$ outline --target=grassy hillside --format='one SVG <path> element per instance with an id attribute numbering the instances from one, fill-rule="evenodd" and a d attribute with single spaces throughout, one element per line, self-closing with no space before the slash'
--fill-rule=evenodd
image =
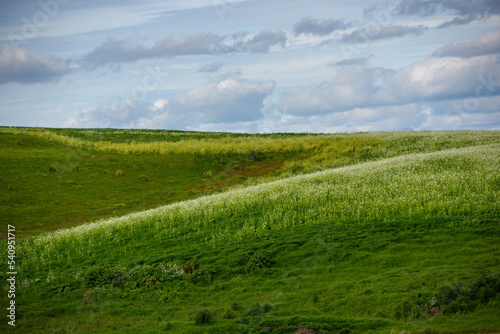
<path id="1" fill-rule="evenodd" d="M 217 185 L 186 196 L 186 181 L 179 182 L 179 196 L 168 205 L 16 241 L 17 291 L 17 333 L 160 333 L 256 333 L 271 329 L 273 333 L 295 333 L 302 327 L 318 333 L 362 333 L 496 332 L 500 330 L 500 173 L 500 132 L 425 132 L 336 135 L 236 135 L 165 132 L 94 130 L 100 133 L 97 138 L 85 130 L 2 129 L 2 160 L 18 162 L 2 170 L 2 175 L 29 181 L 27 174 L 49 169 L 65 150 L 80 150 L 85 158 L 58 172 L 39 179 L 68 175 L 75 183 L 51 194 L 62 201 L 74 191 L 75 208 L 78 200 L 106 202 L 106 186 L 121 184 L 123 188 L 108 189 L 113 199 L 138 198 L 140 177 L 127 177 L 141 162 L 140 172 L 156 163 L 158 183 L 148 182 L 147 191 L 171 191 L 173 184 L 161 188 L 164 164 L 172 164 L 170 171 L 196 185 L 222 181 Z M 25 209 L 44 204 L 36 198 L 46 187 L 31 194 L 29 206 L 20 209 L 10 224 L 24 226 L 18 237 L 33 227 L 21 221 Z M 237 173 L 226 169 L 228 161 L 264 177 L 250 182 L 247 177 L 231 181 Z M 108 166 L 120 166 L 123 176 L 110 175 L 102 170 Z M 9 193 L 27 191 L 18 183 L 10 182 Z M 83 168 L 87 160 L 100 159 L 95 170 Z M 7 263 L 6 241 L 2 241 L 2 262 Z M 216 194 L 208 193 L 239 183 L 244 184 Z M 2 213 L 9 214 L 9 200 L 5 200 Z M 11 330 L 4 320 L 0 325 L 1 332 Z M 5 292 L 0 299 L 2 305 L 9 303 Z M 11 170 L 22 171 L 23 175 L 6 174 Z M 262 171 L 273 162 L 275 169 Z"/>
<path id="2" fill-rule="evenodd" d="M 84 222 L 143 210 L 220 191 L 239 184 L 250 184 L 310 172 L 397 156 L 403 154 L 432 152 L 452 148 L 467 147 L 499 142 L 500 136 L 496 131 L 426 132 L 391 132 L 324 135 L 294 134 L 247 135 L 241 134 L 143 130 L 4 128 L 0 128 L 0 220 L 15 223 L 21 238 L 60 228 L 74 226 Z M 6 238 L 6 232 L 1 230 L 0 238 Z"/>

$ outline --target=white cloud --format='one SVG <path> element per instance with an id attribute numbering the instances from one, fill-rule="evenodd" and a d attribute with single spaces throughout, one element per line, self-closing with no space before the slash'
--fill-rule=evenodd
<path id="1" fill-rule="evenodd" d="M 500 67 L 498 67 L 499 56 L 495 55 L 490 55 L 465 59 L 465 58 L 446 57 L 440 58 L 428 58 L 422 61 L 403 68 L 387 81 L 387 85 L 393 96 L 399 100 L 405 101 L 426 100 L 440 100 L 458 97 L 464 97 L 474 94 L 476 87 L 481 83 L 480 80 L 492 75 L 496 78 L 500 78 Z"/>
<path id="2" fill-rule="evenodd" d="M 148 124 L 155 125 L 162 124 L 169 126 L 173 123 L 184 126 L 206 123 L 229 123 L 254 121 L 262 117 L 261 108 L 262 110 L 264 100 L 271 94 L 275 87 L 275 83 L 271 81 L 265 81 L 249 80 L 236 77 L 222 78 L 216 82 L 198 86 L 193 88 L 186 92 L 172 97 L 164 107 L 149 118 L 142 119 L 141 124 L 144 125 Z"/>
<path id="3" fill-rule="evenodd" d="M 287 113 L 295 115 L 318 115 L 331 113 L 353 108 L 379 104 L 389 104 L 391 98 L 377 83 L 384 79 L 385 77 L 393 75 L 393 71 L 382 68 L 367 68 L 363 66 L 356 65 L 354 66 L 344 66 L 338 69 L 337 73 L 333 79 L 329 81 L 325 81 L 320 84 L 302 89 L 286 92 L 281 98 L 279 102 L 279 108 Z"/>
<path id="4" fill-rule="evenodd" d="M 161 110 L 164 109 L 167 104 L 168 104 L 168 100 L 162 99 L 160 99 L 154 102 L 152 107 L 150 107 L 150 110 L 155 111 Z"/>
<path id="5" fill-rule="evenodd" d="M 81 128 L 103 127 L 126 128 L 137 128 L 137 120 L 144 115 L 150 113 L 150 107 L 147 103 L 141 102 L 135 102 L 129 99 L 120 101 L 108 106 L 97 108 L 88 108 L 78 111 L 77 114 L 71 117 L 64 123 L 64 127 Z"/>
<path id="6" fill-rule="evenodd" d="M 195 87 L 168 100 L 160 99 L 151 104 L 146 102 L 137 102 L 125 100 L 103 108 L 94 108 L 81 111 L 66 121 L 65 126 L 72 127 L 115 127 L 179 129 L 201 128 L 207 124 L 229 124 L 249 122 L 253 122 L 261 118 L 264 100 L 271 94 L 275 86 L 273 81 L 248 80 L 240 77 L 226 77 L 212 83 Z"/>
<path id="7" fill-rule="evenodd" d="M 358 108 L 413 103 L 418 102 L 446 100 L 475 94 L 476 88 L 484 82 L 500 79 L 499 55 L 489 55 L 479 57 L 465 58 L 444 57 L 440 58 L 428 58 L 396 71 L 380 68 L 373 68 L 357 65 L 340 67 L 333 79 L 314 86 L 286 93 L 281 97 L 279 108 L 287 113 L 295 115 L 318 115 Z M 481 90 L 482 94 L 499 95 L 500 91 L 497 87 L 486 87 Z"/>

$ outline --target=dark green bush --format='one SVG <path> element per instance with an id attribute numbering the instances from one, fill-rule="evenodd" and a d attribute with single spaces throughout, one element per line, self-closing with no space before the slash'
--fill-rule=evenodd
<path id="1" fill-rule="evenodd" d="M 262 152 L 253 150 L 249 150 L 247 154 L 247 159 L 250 161 L 259 161 L 263 159 L 263 155 Z"/>
<path id="2" fill-rule="evenodd" d="M 274 307 L 271 305 L 267 303 L 262 306 L 258 303 L 255 303 L 251 308 L 247 310 L 246 315 L 249 316 L 259 316 L 265 313 L 266 313 L 270 312 L 274 310 Z"/>
<path id="3" fill-rule="evenodd" d="M 258 303 L 256 303 L 246 312 L 247 316 L 258 316 L 264 313 L 263 310 L 262 306 Z"/>
<path id="4" fill-rule="evenodd" d="M 202 308 L 201 310 L 200 308 L 194 317 L 195 324 L 200 325 L 207 324 L 212 321 L 213 315 L 207 308 Z"/>
<path id="5" fill-rule="evenodd" d="M 124 271 L 119 268 L 105 268 L 101 266 L 93 266 L 87 271 L 84 280 L 86 287 L 99 287 L 103 286 L 107 284 L 111 284 L 115 287 L 119 287 L 122 288 L 126 280 Z"/>
<path id="6" fill-rule="evenodd" d="M 461 290 L 465 289 L 464 288 L 464 286 L 460 284 L 456 283 L 451 285 L 446 285 L 441 288 L 440 292 L 437 297 L 438 303 L 441 305 L 447 305 L 451 303 L 457 299 L 461 293 Z"/>
<path id="7" fill-rule="evenodd" d="M 233 302 L 232 306 L 231 304 L 231 309 L 234 311 L 241 311 L 242 309 L 242 308 L 237 302 Z"/>
<path id="8" fill-rule="evenodd" d="M 470 298 L 464 295 L 460 295 L 458 298 L 448 305 L 447 304 L 444 308 L 443 313 L 447 314 L 451 314 L 461 312 L 469 312 L 473 310 L 476 306 L 478 302 L 473 302 Z"/>
<path id="9" fill-rule="evenodd" d="M 274 310 L 274 307 L 268 303 L 266 303 L 262 308 L 264 313 L 266 313 L 270 312 Z"/>
<path id="10" fill-rule="evenodd" d="M 231 308 L 225 308 L 222 314 L 222 318 L 227 319 L 234 319 L 236 316 L 236 311 Z"/>
<path id="11" fill-rule="evenodd" d="M 273 263 L 271 255 L 269 252 L 261 250 L 255 252 L 250 258 L 247 265 L 251 268 L 251 270 L 257 271 L 263 268 L 267 268 L 272 266 Z"/>
<path id="12" fill-rule="evenodd" d="M 230 262 L 230 266 L 232 267 L 241 266 L 247 265 L 247 264 L 249 261 L 251 256 L 248 254 L 246 253 L 241 256 L 239 256 L 234 259 Z"/>
<path id="13" fill-rule="evenodd" d="M 187 261 L 183 266 L 182 268 L 185 274 L 191 274 L 198 269 L 199 269 L 199 263 L 196 257 L 192 259 Z"/>
<path id="14" fill-rule="evenodd" d="M 500 275 L 493 275 L 483 272 L 476 279 L 468 284 L 458 283 L 448 284 L 442 287 L 436 295 L 429 300 L 422 297 L 406 300 L 399 306 L 395 313 L 395 318 L 401 318 L 416 319 L 425 316 L 433 316 L 441 312 L 447 314 L 464 313 L 473 311 L 480 303 L 484 304 L 496 297 L 500 290 Z"/>

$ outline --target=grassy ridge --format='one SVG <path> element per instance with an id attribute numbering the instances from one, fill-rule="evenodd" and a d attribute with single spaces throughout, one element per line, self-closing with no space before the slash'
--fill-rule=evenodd
<path id="1" fill-rule="evenodd" d="M 379 146 L 388 149 L 383 156 L 388 157 L 408 153 L 429 152 L 456 147 L 475 146 L 489 143 L 500 142 L 498 131 L 466 131 L 384 132 L 349 134 L 273 134 L 263 135 L 220 133 L 187 133 L 176 131 L 128 130 L 85 130 L 14 128 L 2 128 L 3 133 L 26 134 L 75 147 L 85 147 L 106 152 L 116 152 L 124 154 L 150 153 L 159 154 L 187 153 L 194 154 L 219 154 L 230 153 L 245 154 L 253 150 L 261 153 L 272 152 L 295 152 L 315 150 L 314 160 L 325 159 L 327 154 L 351 150 L 355 148 L 375 149 Z"/>
<path id="2" fill-rule="evenodd" d="M 333 333 L 340 329 L 345 333 L 418 332 L 494 331 L 500 329 L 499 265 L 500 151 L 496 133 L 438 133 L 434 142 L 428 134 L 393 134 L 394 140 L 383 142 L 384 154 L 434 150 L 480 143 L 485 145 L 421 154 L 409 154 L 275 181 L 173 204 L 160 208 L 45 235 L 20 242 L 18 246 L 21 289 L 18 304 L 23 305 L 18 331 L 47 333 L 56 328 L 60 331 L 82 333 L 119 331 L 123 333 L 168 331 L 174 333 L 257 333 L 264 327 L 275 327 L 274 332 L 294 332 L 300 324 L 315 329 L 317 333 Z M 303 160 L 301 170 L 323 167 L 333 162 L 312 158 L 335 148 L 331 146 L 314 151 L 309 167 Z M 348 159 L 360 161 L 380 159 L 380 155 L 365 158 L 351 154 Z M 206 307 L 209 317 L 196 317 Z M 196 324 L 196 319 L 207 319 L 208 324 Z M 406 142 L 406 146 L 393 147 L 395 142 Z"/>
<path id="3" fill-rule="evenodd" d="M 422 153 L 454 148 L 467 147 L 500 142 L 499 131 L 485 131 L 391 132 L 325 135 L 297 134 L 280 134 L 258 135 L 146 130 L 3 128 L 0 133 L 0 219 L 16 224 L 23 238 L 29 236 L 98 219 L 121 215 L 220 191 L 239 184 L 247 185 L 288 176 L 414 153 Z M 5 231 L 0 231 L 0 238 L 5 238 Z"/>
<path id="4" fill-rule="evenodd" d="M 281 167 L 285 154 L 276 154 L 258 162 L 247 155 L 231 155 L 225 154 L 215 155 L 171 154 L 167 156 L 150 154 L 123 155 L 116 153 L 104 153 L 93 149 L 76 147 L 24 134 L 15 134 L 8 132 L 0 132 L 0 220 L 15 224 L 20 232 L 20 236 L 25 237 L 45 231 L 74 226 L 80 223 L 146 209 L 168 203 L 192 198 L 204 193 L 218 191 L 253 178 L 275 172 Z M 0 233 L 5 238 L 5 230 Z"/>
<path id="5" fill-rule="evenodd" d="M 197 234 L 212 236 L 205 241 L 224 240 L 242 240 L 253 235 L 264 236 L 271 230 L 281 230 L 304 224 L 308 225 L 327 222 L 334 225 L 365 224 L 399 217 L 411 220 L 416 217 L 433 218 L 486 216 L 497 217 L 500 212 L 500 177 L 497 172 L 500 168 L 500 145 L 494 144 L 485 146 L 445 151 L 437 153 L 412 155 L 336 169 L 319 173 L 295 177 L 230 191 L 221 194 L 204 197 L 114 219 L 84 225 L 34 238 L 23 251 L 27 255 L 26 266 L 38 267 L 45 262 L 52 263 L 50 258 L 56 256 L 58 265 L 63 264 L 67 255 L 63 250 L 67 246 L 83 251 L 78 255 L 89 260 L 94 256 L 102 260 L 88 245 L 101 244 L 111 249 L 118 248 L 125 253 L 127 248 L 135 249 L 134 241 L 142 244 L 141 240 L 125 239 L 125 235 L 138 234 L 145 240 L 166 238 L 188 243 L 193 239 L 198 239 Z M 124 239 L 116 240 L 117 235 Z"/>

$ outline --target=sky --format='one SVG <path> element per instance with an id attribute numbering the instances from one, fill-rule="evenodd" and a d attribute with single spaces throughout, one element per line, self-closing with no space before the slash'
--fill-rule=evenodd
<path id="1" fill-rule="evenodd" d="M 500 0 L 393 0 L 389 1 L 345 0 L 141 0 L 20 0 L 0 2 L 0 126 L 12 126 L 86 128 L 131 128 L 258 133 L 291 132 L 325 133 L 412 130 L 500 129 Z"/>

